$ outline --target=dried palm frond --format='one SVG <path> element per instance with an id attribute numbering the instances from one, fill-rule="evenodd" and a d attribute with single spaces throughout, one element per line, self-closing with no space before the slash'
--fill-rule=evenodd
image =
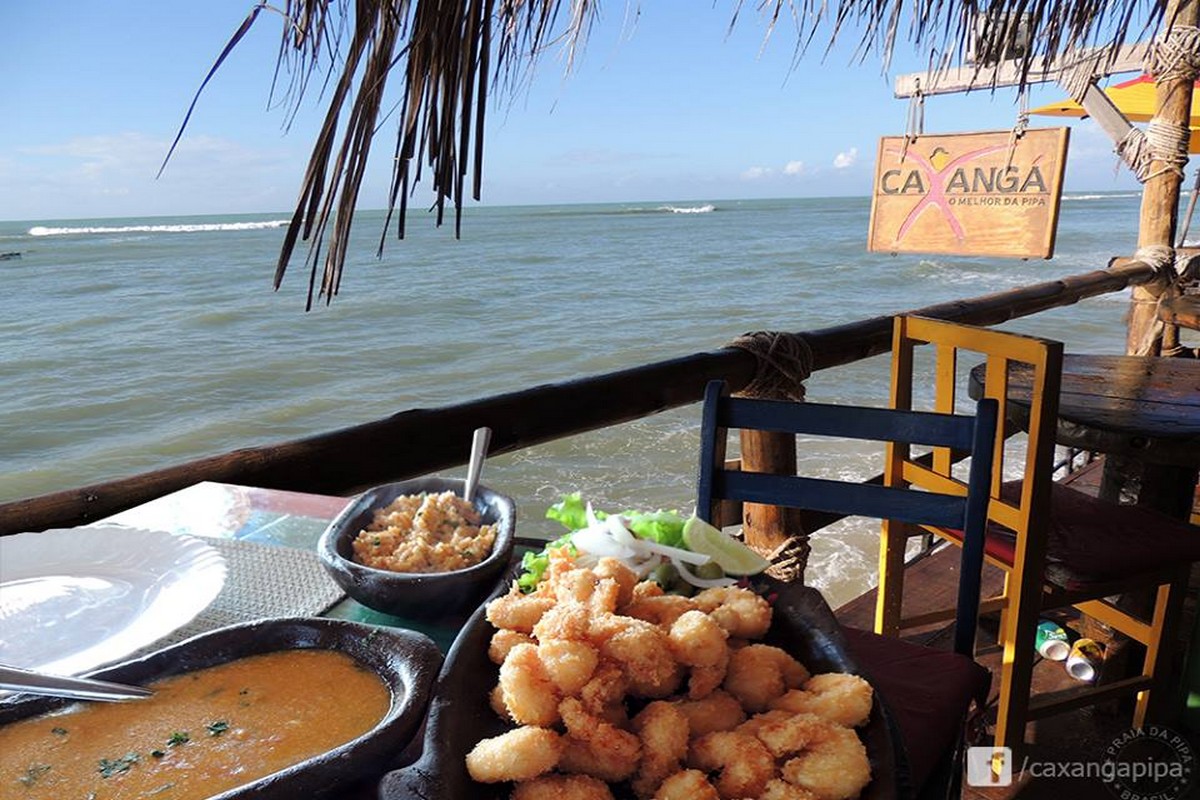
<path id="1" fill-rule="evenodd" d="M 290 75 L 284 97 L 293 107 L 305 93 L 312 75 L 328 60 L 324 89 L 331 87 L 324 124 L 318 134 L 276 269 L 274 286 L 278 289 L 299 240 L 308 241 L 309 289 L 307 307 L 311 308 L 315 293 L 329 301 L 339 288 L 356 203 L 391 72 L 403 65 L 404 73 L 385 235 L 394 214 L 403 239 L 408 199 L 428 165 L 438 225 L 444 222 L 446 202 L 452 205 L 459 234 L 468 173 L 472 198 L 480 199 L 485 114 L 491 86 L 530 66 L 550 44 L 561 43 L 571 55 L 586 35 L 596 12 L 596 0 L 288 0 L 281 10 L 263 3 L 255 6 L 213 66 L 214 72 L 264 9 L 276 11 L 286 19 L 277 65 Z M 796 29 L 799 57 L 825 28 L 830 40 L 857 31 L 859 55 L 877 54 L 886 64 L 901 36 L 930 55 L 930 64 L 961 58 L 981 19 L 1002 21 L 1005 15 L 1025 15 L 1032 45 L 1017 56 L 1023 83 L 1035 59 L 1060 56 L 1083 46 L 1115 49 L 1138 39 L 1161 23 L 1165 4 L 1144 0 L 1081 0 L 1073 2 L 1046 0 L 962 0 L 758 0 L 755 9 L 771 33 L 781 20 L 790 19 Z M 734 0 L 732 20 L 737 20 L 743 2 Z"/>

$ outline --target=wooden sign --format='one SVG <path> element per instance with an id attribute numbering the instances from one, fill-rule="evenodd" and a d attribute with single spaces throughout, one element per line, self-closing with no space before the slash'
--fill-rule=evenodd
<path id="1" fill-rule="evenodd" d="M 883 137 L 880 141 L 875 173 L 868 250 L 879 252 L 904 252 L 1040 258 L 1050 258 L 1053 251 L 1070 128 L 1028 129 L 1012 147 L 1010 131 L 916 136 L 905 145 L 905 137 Z"/>

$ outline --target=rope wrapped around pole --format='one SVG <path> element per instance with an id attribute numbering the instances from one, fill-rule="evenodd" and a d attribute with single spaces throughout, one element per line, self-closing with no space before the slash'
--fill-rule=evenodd
<path id="1" fill-rule="evenodd" d="M 739 393 L 744 396 L 768 399 L 783 399 L 801 402 L 805 396 L 804 381 L 811 375 L 813 367 L 813 352 L 805 339 L 794 334 L 782 332 L 757 331 L 744 334 L 731 341 L 727 346 L 742 349 L 754 355 L 757 365 L 755 376 Z"/>
<path id="2" fill-rule="evenodd" d="M 1175 252 L 1171 247 L 1163 245 L 1150 245 L 1139 248 L 1133 258 L 1152 267 L 1158 276 L 1168 276 L 1173 287 L 1175 275 Z M 1132 355 L 1144 356 L 1153 354 L 1155 341 L 1161 336 L 1164 329 L 1164 322 L 1156 316 L 1154 324 L 1145 332 Z M 1133 297 L 1130 302 L 1155 305 L 1156 309 L 1171 293 L 1169 289 L 1154 299 Z"/>

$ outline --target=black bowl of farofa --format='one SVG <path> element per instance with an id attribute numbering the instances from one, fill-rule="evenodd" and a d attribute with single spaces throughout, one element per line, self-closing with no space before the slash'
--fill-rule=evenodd
<path id="1" fill-rule="evenodd" d="M 190 787 L 210 800 L 319 798 L 347 796 L 348 787 L 371 781 L 397 763 L 397 757 L 422 726 L 429 697 L 443 659 L 430 638 L 409 630 L 382 628 L 349 621 L 319 618 L 283 618 L 244 623 L 205 633 L 138 659 L 90 673 L 90 677 L 127 684 L 148 685 L 251 657 L 290 651 L 331 651 L 351 657 L 354 667 L 377 677 L 385 687 L 387 699 L 380 720 L 363 733 L 266 775 L 214 793 L 205 781 Z M 116 704 L 90 703 L 18 694 L 0 702 L 0 731 L 12 724 L 52 714 L 53 730 L 38 769 L 53 770 L 52 757 L 70 758 L 71 710 L 121 705 L 131 712 L 154 699 Z M 129 742 L 113 755 L 111 775 L 105 775 L 103 762 L 99 773 L 104 779 L 121 780 L 121 769 L 137 770 L 154 761 L 186 756 L 185 770 L 196 764 L 209 736 L 222 731 L 192 728 L 166 736 L 173 728 L 158 729 L 153 742 L 130 739 L 132 728 L 121 728 Z M 250 759 L 259 748 L 238 744 L 238 751 Z M 231 714 L 227 736 L 236 736 L 239 720 Z M 41 778 L 41 771 L 27 771 L 23 783 Z M 175 779 L 181 792 L 187 779 L 186 771 Z M 271 681 L 268 687 L 290 679 L 282 675 Z M 95 773 L 98 764 L 88 761 L 86 770 Z M 4 775 L 5 782 L 22 779 Z M 268 694 L 262 700 L 270 705 Z"/>
<path id="2" fill-rule="evenodd" d="M 515 506 L 510 498 L 483 486 L 478 486 L 473 503 L 482 524 L 495 526 L 495 537 L 490 553 L 481 561 L 473 566 L 446 572 L 399 572 L 360 564 L 353 559 L 353 543 L 358 534 L 371 523 L 375 513 L 403 495 L 434 494 L 449 491 L 462 498 L 465 480 L 431 477 L 385 484 L 368 490 L 353 501 L 330 523 L 318 542 L 317 552 L 330 575 L 354 600 L 374 610 L 417 621 L 461 619 L 473 611 L 495 588 L 508 566 L 513 549 L 515 530 Z"/>

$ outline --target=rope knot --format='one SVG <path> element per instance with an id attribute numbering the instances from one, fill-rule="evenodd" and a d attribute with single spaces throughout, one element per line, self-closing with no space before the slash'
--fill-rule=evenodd
<path id="1" fill-rule="evenodd" d="M 747 351 L 755 357 L 757 364 L 755 375 L 748 385 L 740 391 L 740 395 L 768 399 L 784 399 L 803 401 L 805 394 L 804 381 L 811 375 L 813 364 L 813 354 L 806 340 L 794 334 L 778 332 L 759 331 L 742 334 L 727 345 Z"/>

